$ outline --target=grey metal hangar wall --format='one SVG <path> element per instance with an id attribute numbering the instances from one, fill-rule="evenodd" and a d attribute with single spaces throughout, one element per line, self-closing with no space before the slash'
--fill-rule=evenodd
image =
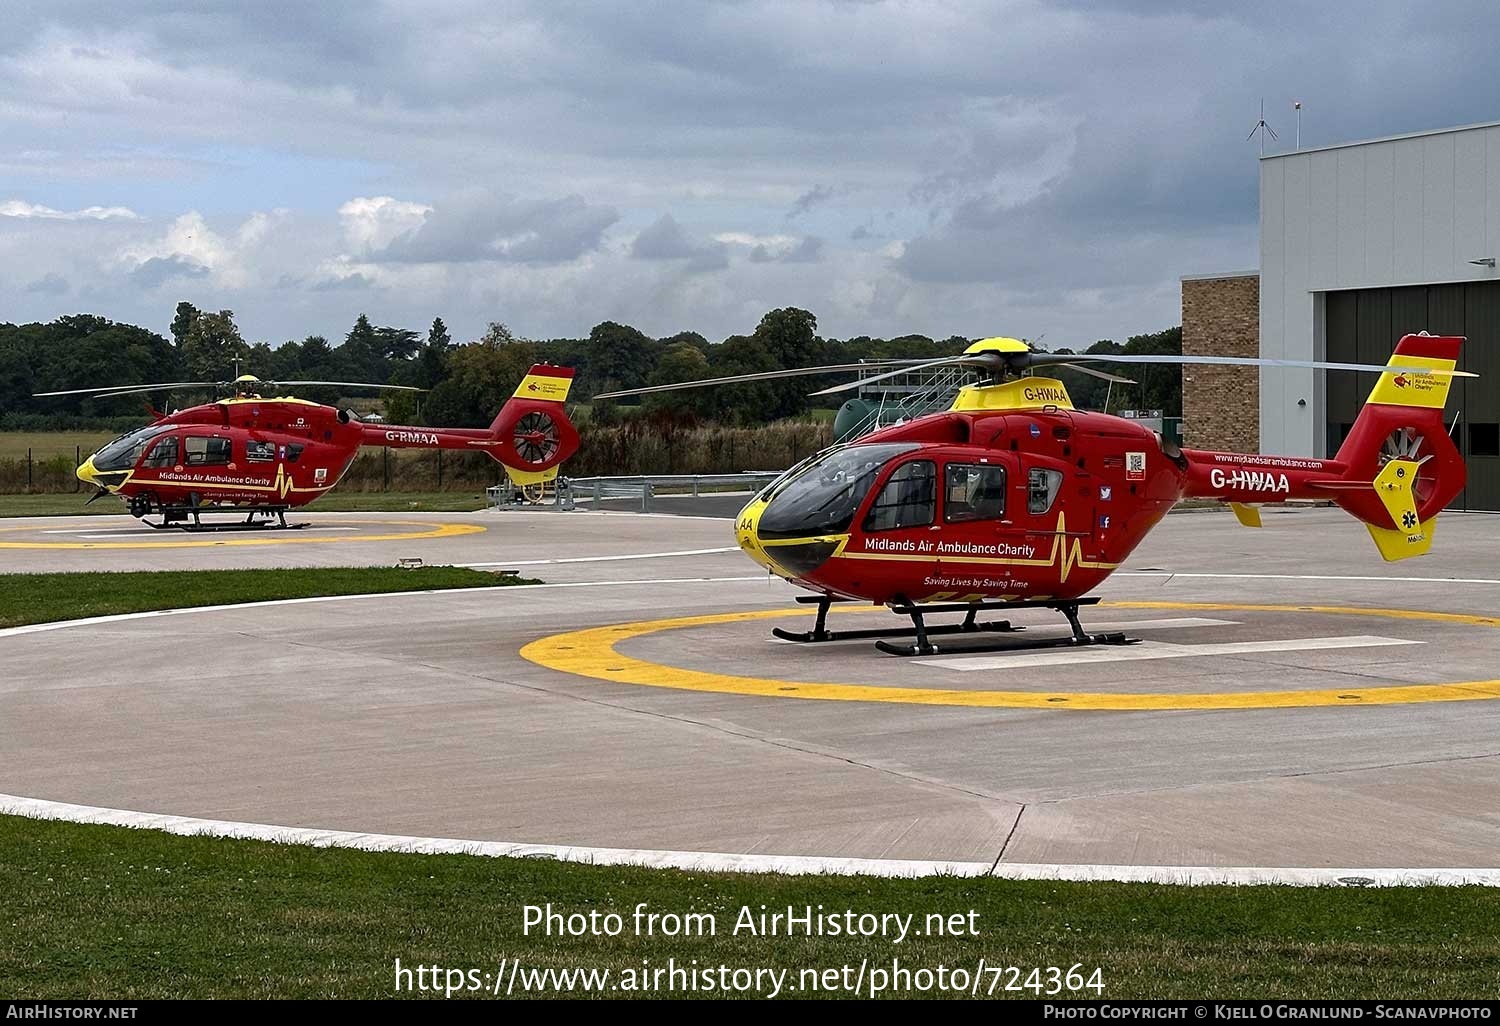
<path id="1" fill-rule="evenodd" d="M 1456 383 L 1448 408 L 1455 439 L 1468 462 L 1471 482 L 1456 507 L 1500 512 L 1500 271 L 1495 267 L 1500 251 L 1500 123 L 1493 123 L 1263 157 L 1260 167 L 1260 352 L 1267 357 L 1385 362 L 1400 334 L 1422 330 L 1468 336 L 1462 368 L 1482 375 Z M 1317 456 L 1334 452 L 1373 382 L 1344 372 L 1278 371 L 1260 374 L 1260 438 L 1262 451 Z"/>
<path id="2" fill-rule="evenodd" d="M 1454 508 L 1500 512 L 1500 281 L 1338 291 L 1327 294 L 1325 316 L 1327 358 L 1335 361 L 1382 362 L 1389 357 L 1390 339 L 1419 330 L 1468 336 L 1460 368 L 1478 373 L 1480 378 L 1455 380 L 1448 403 L 1452 437 L 1467 460 L 1469 485 L 1455 501 Z M 1327 445 L 1332 453 L 1348 432 L 1369 388 L 1367 376 L 1328 374 L 1326 387 Z"/>

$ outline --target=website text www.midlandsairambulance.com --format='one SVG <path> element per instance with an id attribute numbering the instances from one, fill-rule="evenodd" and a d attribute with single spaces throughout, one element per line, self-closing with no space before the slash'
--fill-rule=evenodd
<path id="1" fill-rule="evenodd" d="M 395 961 L 395 992 L 402 993 L 509 996 L 543 993 L 618 994 L 751 994 L 772 998 L 788 994 L 838 993 L 870 997 L 886 994 L 939 993 L 987 996 L 1009 993 L 1040 997 L 1074 994 L 1099 996 L 1104 990 L 1102 969 L 1076 964 L 1069 967 L 1020 967 L 989 964 L 982 958 L 970 966 L 914 966 L 894 958 L 817 968 L 749 968 L 669 958 L 659 963 L 644 957 L 640 965 L 619 969 L 528 965 L 520 959 L 503 958 L 491 969 L 447 967 L 434 964 L 408 965 Z"/>

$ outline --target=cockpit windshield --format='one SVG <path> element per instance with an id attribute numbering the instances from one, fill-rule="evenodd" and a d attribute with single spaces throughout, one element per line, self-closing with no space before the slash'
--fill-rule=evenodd
<path id="1" fill-rule="evenodd" d="M 767 492 L 771 500 L 759 519 L 758 532 L 762 538 L 789 538 L 841 533 L 849 529 L 856 511 L 873 484 L 881 468 L 891 460 L 919 447 L 911 442 L 865 445 L 855 444 L 824 453 L 795 473 L 790 473 Z"/>
<path id="2" fill-rule="evenodd" d="M 133 469 L 149 441 L 162 433 L 172 430 L 173 426 L 169 424 L 148 426 L 120 437 L 107 444 L 94 455 L 93 462 L 96 469 L 105 471 Z"/>

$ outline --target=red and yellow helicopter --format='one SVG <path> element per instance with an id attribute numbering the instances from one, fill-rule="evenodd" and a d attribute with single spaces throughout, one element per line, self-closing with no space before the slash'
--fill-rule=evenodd
<path id="1" fill-rule="evenodd" d="M 329 386 L 384 389 L 396 387 L 343 382 L 307 381 L 267 382 L 246 374 L 230 382 L 178 382 L 42 393 L 46 396 L 86 395 L 107 398 L 172 390 L 207 389 L 232 392 L 231 396 L 166 415 L 153 410 L 154 422 L 105 444 L 76 470 L 78 478 L 98 489 L 92 499 L 110 493 L 124 500 L 130 513 L 156 528 L 289 527 L 284 514 L 317 498 L 336 485 L 362 446 L 482 451 L 501 464 L 510 480 L 523 487 L 536 486 L 556 478 L 559 465 L 576 451 L 580 439 L 563 408 L 575 372 L 570 368 L 535 364 L 487 429 L 412 427 L 362 422 L 353 412 L 283 395 L 261 395 L 288 386 Z M 203 523 L 203 514 L 242 513 L 245 519 L 233 524 Z"/>
<path id="2" fill-rule="evenodd" d="M 979 369 L 985 380 L 961 389 L 950 409 L 891 426 L 805 459 L 763 490 L 740 512 L 735 526 L 739 546 L 765 569 L 815 594 L 798 600 L 819 605 L 813 631 L 775 633 L 784 639 L 809 643 L 856 638 L 912 638 L 912 644 L 876 643 L 883 650 L 898 655 L 933 654 L 932 635 L 1019 630 L 1006 621 L 978 622 L 984 609 L 1040 607 L 1062 612 L 1072 629 L 1071 638 L 982 646 L 995 649 L 1129 643 L 1124 634 L 1088 634 L 1079 623 L 1079 608 L 1100 601 L 1089 594 L 1114 572 L 1173 505 L 1186 498 L 1218 499 L 1231 504 L 1242 525 L 1260 527 L 1258 504 L 1293 499 L 1329 499 L 1366 524 L 1382 557 L 1391 561 L 1421 555 L 1431 547 L 1436 515 L 1464 488 L 1466 467 L 1444 424 L 1443 412 L 1453 376 L 1474 376 L 1456 369 L 1462 338 L 1423 335 L 1403 336 L 1387 366 L 1245 358 L 1077 355 L 1036 352 L 1021 340 L 999 337 L 976 341 L 961 356 L 919 363 L 813 394 L 828 395 L 924 367 L 954 365 Z M 1286 366 L 1379 372 L 1380 377 L 1336 457 L 1324 459 L 1192 450 L 1178 447 L 1135 421 L 1074 408 L 1063 381 L 1030 373 L 1055 365 L 1127 382 L 1086 365 L 1093 362 Z M 883 605 L 913 621 L 910 629 L 829 631 L 826 617 L 832 603 L 854 600 Z M 747 375 L 608 393 L 601 398 L 732 382 L 851 370 L 841 365 Z M 964 612 L 959 624 L 927 625 L 926 614 Z"/>

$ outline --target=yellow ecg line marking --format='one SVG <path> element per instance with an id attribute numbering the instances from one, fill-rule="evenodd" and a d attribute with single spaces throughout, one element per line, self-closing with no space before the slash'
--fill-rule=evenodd
<path id="1" fill-rule="evenodd" d="M 1060 583 L 1066 583 L 1075 566 L 1091 570 L 1115 570 L 1120 564 L 1084 559 L 1082 553 L 1081 538 L 1067 538 L 1065 513 L 1059 514 L 1050 555 L 1044 558 L 1002 557 L 984 557 L 950 553 L 909 554 L 874 552 L 850 552 L 841 547 L 832 555 L 836 558 L 881 561 L 892 561 L 1038 567 L 1045 568 L 1060 566 Z M 802 543 L 804 539 L 797 539 L 784 545 Z M 768 548 L 778 543 L 764 543 Z"/>
<path id="2" fill-rule="evenodd" d="M 1113 711 L 1216 710 L 1408 704 L 1500 698 L 1500 679 L 1441 684 L 1381 686 L 1357 685 L 1336 689 L 1201 693 L 1139 693 L 1044 691 L 987 691 L 791 681 L 731 675 L 662 665 L 620 654 L 616 646 L 625 641 L 669 630 L 809 614 L 810 609 L 773 609 L 671 618 L 585 629 L 542 638 L 523 647 L 519 655 L 545 668 L 611 682 L 694 691 L 782 698 L 988 708 L 1017 708 Z M 1154 610 L 1223 610 L 1322 614 L 1377 617 L 1500 628 L 1500 619 L 1466 614 L 1335 606 L 1124 601 L 1100 603 L 1111 608 Z"/>

